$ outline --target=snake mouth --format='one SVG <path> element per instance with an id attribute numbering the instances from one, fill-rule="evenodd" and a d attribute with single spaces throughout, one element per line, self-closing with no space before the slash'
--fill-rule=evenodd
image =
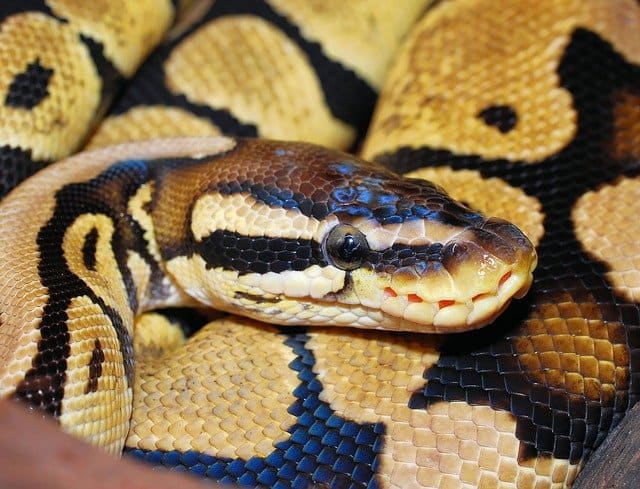
<path id="1" fill-rule="evenodd" d="M 420 332 L 445 333 L 463 332 L 479 328 L 493 322 L 509 305 L 512 300 L 524 297 L 531 287 L 533 280 L 533 272 L 537 264 L 537 254 L 532 244 L 516 226 L 498 218 L 488 218 L 477 225 L 467 227 L 443 241 L 438 253 L 429 253 L 427 261 L 417 261 L 411 266 L 405 266 L 389 273 L 380 273 L 376 282 L 379 289 L 376 293 L 366 286 L 367 281 L 374 281 L 373 273 L 364 272 L 354 273 L 354 286 L 360 305 L 378 309 L 385 317 L 380 327 L 384 329 L 398 329 Z"/>
<path id="2" fill-rule="evenodd" d="M 434 333 L 451 333 L 468 331 L 482 327 L 494 321 L 510 304 L 512 299 L 520 299 L 527 294 L 533 281 L 533 271 L 538 261 L 534 259 L 526 270 L 510 269 L 501 276 L 495 289 L 477 294 L 466 300 L 452 298 L 435 301 L 427 300 L 416 293 L 403 294 L 398 292 L 391 287 L 385 287 L 380 307 L 383 312 L 404 320 L 406 324 L 414 324 L 419 325 L 416 329 L 423 332 L 428 331 L 430 327 Z"/>

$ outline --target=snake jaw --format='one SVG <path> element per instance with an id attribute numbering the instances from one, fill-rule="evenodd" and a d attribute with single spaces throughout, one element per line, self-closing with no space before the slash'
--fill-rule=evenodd
<path id="1" fill-rule="evenodd" d="M 487 218 L 452 233 L 439 245 L 420 245 L 413 258 L 421 258 L 394 269 L 387 264 L 383 267 L 372 267 L 351 271 L 350 284 L 339 296 L 339 303 L 356 303 L 381 312 L 383 316 L 378 326 L 382 329 L 443 333 L 461 332 L 480 328 L 495 320 L 508 306 L 513 298 L 522 298 L 528 292 L 533 280 L 533 272 L 537 263 L 537 256 L 533 245 L 519 229 L 506 221 L 495 218 Z M 432 253 L 433 248 L 441 251 Z"/>

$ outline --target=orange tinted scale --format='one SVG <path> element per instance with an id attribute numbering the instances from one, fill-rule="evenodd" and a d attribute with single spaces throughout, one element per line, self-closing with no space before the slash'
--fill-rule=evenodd
<path id="1" fill-rule="evenodd" d="M 450 306 L 451 306 L 455 304 L 455 300 L 442 300 L 438 302 L 438 305 L 440 309 Z"/>
<path id="2" fill-rule="evenodd" d="M 492 295 L 490 294 L 484 293 L 480 293 L 473 297 L 472 296 L 472 301 L 475 301 L 481 298 L 488 297 Z"/>
<path id="3" fill-rule="evenodd" d="M 397 297 L 397 293 L 391 288 L 390 287 L 386 287 L 384 290 L 384 294 L 388 297 Z"/>
<path id="4" fill-rule="evenodd" d="M 499 282 L 499 286 L 500 285 L 504 284 L 511 276 L 513 272 L 509 271 L 502 276 Z"/>
<path id="5" fill-rule="evenodd" d="M 413 303 L 419 303 L 423 302 L 423 299 L 417 295 L 415 294 L 409 294 L 408 297 L 408 302 Z"/>

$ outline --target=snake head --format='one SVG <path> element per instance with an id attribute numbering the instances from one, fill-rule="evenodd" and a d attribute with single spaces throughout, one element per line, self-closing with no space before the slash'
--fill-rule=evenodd
<path id="1" fill-rule="evenodd" d="M 206 189 L 189 209 L 193 245 L 190 257 L 177 257 L 168 263 L 168 270 L 189 294 L 212 306 L 277 324 L 334 325 L 422 332 L 454 332 L 475 329 L 496 319 L 513 297 L 522 297 L 529 289 L 537 259 L 534 246 L 516 226 L 500 219 L 485 217 L 449 197 L 443 189 L 427 181 L 407 179 L 343 153 L 306 144 L 246 140 L 204 170 L 193 170 L 191 174 L 208 175 L 201 187 Z"/>
<path id="2" fill-rule="evenodd" d="M 342 195 L 351 194 L 350 201 L 334 208 L 339 222 L 323 238 L 323 251 L 327 262 L 345 272 L 345 286 L 333 296 L 335 302 L 367 310 L 367 319 L 378 318 L 378 328 L 428 332 L 460 332 L 478 328 L 491 322 L 508 306 L 512 298 L 521 298 L 527 293 L 532 283 L 537 254 L 530 240 L 514 225 L 500 218 L 486 217 L 449 197 L 443 189 L 427 181 L 404 179 L 388 174 L 379 173 L 351 178 L 349 190 L 341 190 Z"/>

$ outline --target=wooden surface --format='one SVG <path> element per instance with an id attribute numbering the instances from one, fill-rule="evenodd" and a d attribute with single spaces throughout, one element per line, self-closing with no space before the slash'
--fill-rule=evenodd
<path id="1" fill-rule="evenodd" d="M 93 447 L 62 433 L 54 423 L 26 410 L 23 406 L 13 401 L 0 401 L 0 488 L 5 489 L 89 489 L 198 489 L 222 487 L 211 483 L 204 484 L 188 476 L 164 471 L 155 471 L 140 463 L 127 459 L 116 459 Z"/>
<path id="2" fill-rule="evenodd" d="M 574 489 L 597 489 L 602 488 L 613 489 L 640 489 L 640 402 L 634 407 L 597 450 L 583 469 L 574 485 Z"/>

